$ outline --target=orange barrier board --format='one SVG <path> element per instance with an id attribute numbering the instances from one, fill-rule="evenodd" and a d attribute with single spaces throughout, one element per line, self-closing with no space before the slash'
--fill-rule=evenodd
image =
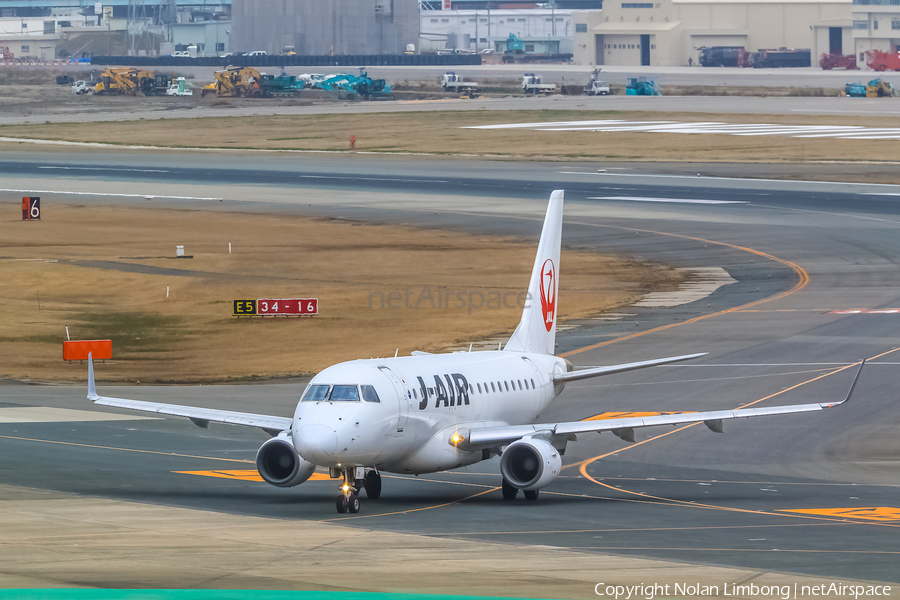
<path id="1" fill-rule="evenodd" d="M 84 340 L 80 341 L 63 341 L 63 360 L 87 360 L 90 352 L 93 359 L 112 359 L 112 344 L 111 340 Z"/>

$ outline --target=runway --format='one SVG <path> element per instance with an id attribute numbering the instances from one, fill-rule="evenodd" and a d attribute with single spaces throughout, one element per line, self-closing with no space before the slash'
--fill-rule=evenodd
<path id="1" fill-rule="evenodd" d="M 624 307 L 618 314 L 573 324 L 558 335 L 559 352 L 578 365 L 598 365 L 705 351 L 703 360 L 572 383 L 541 420 L 581 419 L 609 411 L 702 410 L 840 400 L 847 392 L 857 360 L 869 358 L 852 403 L 823 413 L 726 423 L 724 436 L 698 426 L 644 431 L 631 446 L 612 435 L 584 436 L 568 447 L 563 475 L 533 503 L 502 501 L 496 458 L 461 471 L 419 477 L 389 476 L 381 500 L 365 501 L 360 515 L 337 516 L 332 501 L 335 483 L 322 479 L 286 491 L 252 479 L 253 459 L 264 434 L 215 424 L 207 431 L 177 419 L 129 421 L 47 420 L 3 422 L 4 409 L 35 406 L 99 412 L 85 400 L 82 386 L 0 385 L 0 472 L 3 484 L 100 498 L 284 520 L 286 528 L 304 522 L 330 523 L 360 530 L 423 535 L 435 540 L 501 543 L 511 554 L 524 547 L 650 559 L 832 579 L 859 579 L 899 583 L 897 529 L 900 525 L 900 451 L 897 379 L 900 374 L 900 313 L 846 311 L 900 308 L 898 227 L 900 216 L 895 187 L 690 176 L 635 167 L 605 173 L 575 165 L 305 157 L 301 159 L 152 154 L 41 155 L 7 151 L 0 156 L 0 173 L 6 189 L 77 190 L 86 196 L 46 195 L 44 207 L 56 202 L 285 213 L 401 223 L 536 240 L 549 190 L 567 189 L 563 245 L 686 267 L 722 267 L 735 281 L 704 299 L 671 308 Z M 288 416 L 302 385 L 106 387 L 98 364 L 101 394 Z M 140 194 L 177 195 L 182 198 L 145 200 Z"/>

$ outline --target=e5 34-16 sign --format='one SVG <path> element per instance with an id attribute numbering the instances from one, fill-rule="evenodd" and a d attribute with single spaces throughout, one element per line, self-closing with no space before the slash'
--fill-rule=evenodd
<path id="1" fill-rule="evenodd" d="M 292 299 L 254 299 L 234 300 L 233 316 L 263 316 L 268 315 L 299 316 L 310 316 L 318 314 L 318 298 L 296 298 Z"/>

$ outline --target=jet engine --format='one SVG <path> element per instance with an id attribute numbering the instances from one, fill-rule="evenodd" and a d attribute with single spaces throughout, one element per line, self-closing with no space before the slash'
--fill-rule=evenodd
<path id="1" fill-rule="evenodd" d="M 526 438 L 517 441 L 509 445 L 502 454 L 500 464 L 500 469 L 503 476 L 513 487 L 527 491 L 541 489 L 553 481 L 561 472 L 561 457 L 559 451 L 546 441 L 540 439 Z"/>
<path id="2" fill-rule="evenodd" d="M 257 452 L 256 463 L 259 474 L 267 483 L 277 487 L 292 487 L 300 484 L 307 480 L 313 473 L 316 466 L 299 456 L 289 438 L 284 434 L 266 441 Z"/>

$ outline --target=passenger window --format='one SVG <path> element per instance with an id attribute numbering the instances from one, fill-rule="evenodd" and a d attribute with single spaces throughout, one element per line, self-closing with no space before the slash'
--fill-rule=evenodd
<path id="1" fill-rule="evenodd" d="M 535 383 L 533 379 L 531 379 L 532 389 L 536 388 L 536 387 Z"/>
<path id="2" fill-rule="evenodd" d="M 315 402 L 327 400 L 330 387 L 329 385 L 313 385 L 308 388 L 301 401 L 308 402 Z"/>
<path id="3" fill-rule="evenodd" d="M 360 400 L 359 391 L 356 385 L 334 385 L 329 400 L 333 402 L 345 402 L 358 401 Z"/>
<path id="4" fill-rule="evenodd" d="M 361 386 L 363 398 L 366 402 L 380 403 L 380 399 L 374 387 L 370 385 L 363 385 Z"/>
<path id="5" fill-rule="evenodd" d="M 478 392 L 481 393 L 482 391 L 481 385 L 479 382 L 477 385 Z"/>
<path id="6" fill-rule="evenodd" d="M 518 380 L 518 384 L 519 390 L 521 390 L 523 389 L 522 385 L 522 381 L 520 380 Z"/>
<path id="7" fill-rule="evenodd" d="M 491 388 L 492 392 L 496 392 L 496 390 L 493 382 L 491 382 Z"/>
<path id="8" fill-rule="evenodd" d="M 418 399 L 417 394 L 417 390 L 414 388 L 412 391 L 412 392 L 414 399 Z"/>
<path id="9" fill-rule="evenodd" d="M 506 384 L 505 385 L 507 393 L 509 390 L 510 392 L 509 387 L 509 383 L 506 381 L 502 383 Z"/>
<path id="10" fill-rule="evenodd" d="M 502 392 L 503 390 L 502 382 L 498 381 L 497 383 L 497 387 L 499 392 Z"/>

